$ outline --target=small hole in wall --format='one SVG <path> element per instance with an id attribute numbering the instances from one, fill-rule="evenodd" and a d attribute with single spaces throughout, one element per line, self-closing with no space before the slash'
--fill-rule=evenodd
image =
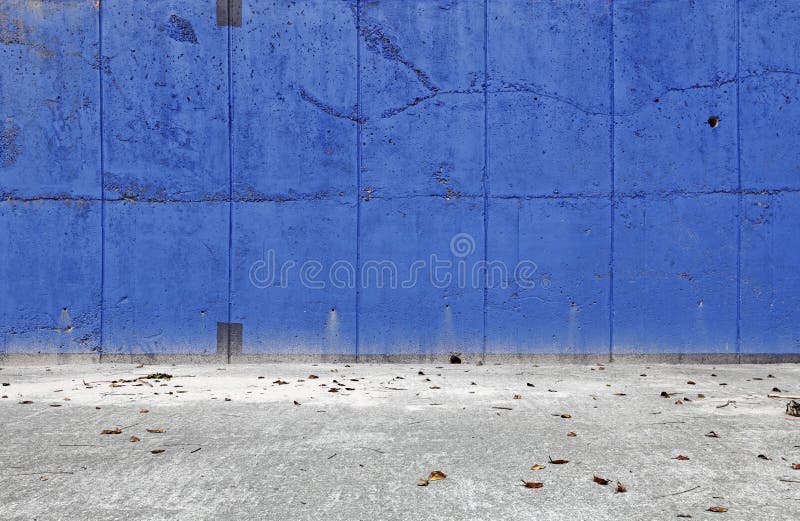
<path id="1" fill-rule="evenodd" d="M 718 127 L 720 122 L 720 118 L 717 116 L 710 116 L 707 121 L 708 125 L 712 128 L 714 128 Z"/>
<path id="2" fill-rule="evenodd" d="M 448 308 L 448 310 L 450 306 L 449 305 L 449 304 L 445 304 L 445 308 Z"/>
<path id="3" fill-rule="evenodd" d="M 461 358 L 458 356 L 454 354 L 450 356 L 450 363 L 453 364 L 461 364 Z"/>
<path id="4" fill-rule="evenodd" d="M 332 307 L 330 310 L 331 312 L 335 312 L 335 308 Z"/>

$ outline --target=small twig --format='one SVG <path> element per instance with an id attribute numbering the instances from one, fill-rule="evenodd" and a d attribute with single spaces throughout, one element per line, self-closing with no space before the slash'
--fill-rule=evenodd
<path id="1" fill-rule="evenodd" d="M 654 497 L 657 498 L 661 498 L 674 496 L 686 493 L 697 489 L 701 487 L 700 486 L 696 486 L 694 487 L 680 492 L 658 496 Z"/>
<path id="2" fill-rule="evenodd" d="M 334 454 L 328 457 L 327 459 L 329 460 L 333 458 L 338 454 L 336 453 L 334 453 Z"/>
<path id="3" fill-rule="evenodd" d="M 195 453 L 201 450 L 203 448 L 201 447 L 197 447 L 199 448 L 194 449 L 196 450 L 190 451 L 190 455 L 191 454 Z"/>
<path id="4" fill-rule="evenodd" d="M 721 408 L 725 407 L 729 405 L 734 405 L 732 406 L 736 407 L 736 401 L 729 400 L 724 404 L 716 406 L 716 408 Z"/>
<path id="5" fill-rule="evenodd" d="M 495 409 L 510 410 L 514 410 L 510 407 L 497 406 L 492 406 L 491 408 Z"/>
<path id="6" fill-rule="evenodd" d="M 42 471 L 40 472 L 33 472 L 25 473 L 11 474 L 11 476 L 26 476 L 30 475 L 53 474 L 74 474 L 74 472 L 70 471 Z"/>
<path id="7" fill-rule="evenodd" d="M 794 395 L 771 394 L 770 394 L 767 395 L 768 398 L 775 398 L 792 399 L 796 399 L 794 400 L 800 399 L 800 396 Z"/>

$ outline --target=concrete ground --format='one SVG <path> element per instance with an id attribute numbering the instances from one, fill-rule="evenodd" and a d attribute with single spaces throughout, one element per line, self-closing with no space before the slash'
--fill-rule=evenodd
<path id="1" fill-rule="evenodd" d="M 0 379 L 0 519 L 318 519 L 331 520 L 542 519 L 546 520 L 619 519 L 800 519 L 800 471 L 791 467 L 800 461 L 800 419 L 784 414 L 787 400 L 766 398 L 776 387 L 784 394 L 800 394 L 800 365 L 613 365 L 602 366 L 468 365 L 376 365 L 314 364 L 143 366 L 104 364 L 42 367 L 2 367 Z M 447 478 L 418 487 L 418 480 L 438 469 Z M 172 379 L 141 378 L 156 372 L 171 373 Z M 544 483 L 540 488 L 525 488 L 523 481 Z M 707 511 L 716 505 L 728 509 L 723 514 Z M 610 480 L 606 486 L 594 483 L 595 476 Z M 617 480 L 628 490 L 617 493 Z"/>

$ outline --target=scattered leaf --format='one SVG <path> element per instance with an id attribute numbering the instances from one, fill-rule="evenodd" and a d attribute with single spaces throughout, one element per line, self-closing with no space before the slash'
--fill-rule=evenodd
<path id="1" fill-rule="evenodd" d="M 794 470 L 800 470 L 800 463 L 795 463 L 790 467 Z"/>
<path id="2" fill-rule="evenodd" d="M 600 485 L 607 485 L 609 482 L 609 480 L 599 477 L 595 475 L 593 479 L 594 482 Z"/>
<path id="3" fill-rule="evenodd" d="M 153 454 L 159 454 L 165 452 L 165 449 L 156 449 L 149 451 Z"/>
<path id="4" fill-rule="evenodd" d="M 757 457 L 760 459 L 764 460 L 768 460 L 769 462 L 770 458 L 769 457 L 763 454 L 759 454 Z"/>
<path id="5" fill-rule="evenodd" d="M 49 478 L 46 476 L 40 476 L 40 481 L 47 481 Z"/>
<path id="6" fill-rule="evenodd" d="M 138 412 L 141 414 L 144 414 L 149 413 L 149 410 L 147 409 L 142 409 Z"/>
<path id="7" fill-rule="evenodd" d="M 522 399 L 522 396 L 518 394 L 515 394 L 513 397 L 513 399 L 517 400 Z"/>
<path id="8" fill-rule="evenodd" d="M 280 379 L 277 380 L 272 382 L 273 384 L 282 385 L 288 384 L 289 382 L 284 381 Z"/>
<path id="9" fill-rule="evenodd" d="M 165 373 L 153 373 L 143 378 L 150 379 L 163 379 L 168 380 L 172 378 L 172 375 Z"/>
<path id="10" fill-rule="evenodd" d="M 62 405 L 63 404 L 52 403 L 54 404 L 50 404 L 50 407 L 61 407 Z"/>
<path id="11" fill-rule="evenodd" d="M 338 388 L 333 387 L 329 389 L 328 388 L 328 392 L 332 393 L 336 393 L 338 392 Z"/>
<path id="12" fill-rule="evenodd" d="M 718 513 L 723 513 L 728 511 L 729 510 L 725 507 L 721 506 L 713 506 L 709 508 L 708 507 L 707 511 Z"/>
<path id="13" fill-rule="evenodd" d="M 430 473 L 428 480 L 431 481 L 436 481 L 445 479 L 447 477 L 443 472 L 436 470 Z"/>
<path id="14" fill-rule="evenodd" d="M 571 415 L 572 414 L 565 413 L 563 414 L 561 414 L 560 417 L 563 418 L 567 419 L 572 418 Z"/>
<path id="15" fill-rule="evenodd" d="M 615 396 L 627 396 L 627 394 L 626 393 L 618 392 L 619 393 L 614 393 Z"/>
<path id="16" fill-rule="evenodd" d="M 418 481 L 417 485 L 420 486 L 428 486 L 429 484 L 429 480 L 424 478 L 420 478 Z"/>
<path id="17" fill-rule="evenodd" d="M 294 405 L 298 406 L 302 404 L 296 400 L 295 400 L 293 401 Z"/>
<path id="18" fill-rule="evenodd" d="M 780 388 L 776 387 L 773 387 L 772 392 L 782 392 Z"/>
<path id="19" fill-rule="evenodd" d="M 616 490 L 617 493 L 623 493 L 627 492 L 627 489 L 621 482 L 617 481 L 617 485 Z"/>
<path id="20" fill-rule="evenodd" d="M 160 429 L 160 428 L 158 429 L 145 429 L 150 433 L 164 433 L 167 432 L 163 429 Z"/>
<path id="21" fill-rule="evenodd" d="M 566 464 L 570 462 L 568 460 L 560 459 L 554 460 L 551 458 L 549 458 L 551 464 L 561 465 L 562 464 Z"/>
<path id="22" fill-rule="evenodd" d="M 682 455 L 679 455 L 674 458 L 673 459 L 681 461 L 685 461 L 690 460 L 690 458 L 686 456 Z"/>
<path id="23" fill-rule="evenodd" d="M 684 402 L 679 399 L 675 401 L 675 404 L 678 405 L 682 405 L 683 403 Z"/>
<path id="24" fill-rule="evenodd" d="M 140 440 L 141 439 L 135 436 L 131 436 L 130 438 L 130 442 L 133 443 L 139 442 Z"/>
<path id="25" fill-rule="evenodd" d="M 696 383 L 695 382 L 690 380 L 691 381 L 686 381 L 687 385 L 696 385 Z"/>
<path id="26" fill-rule="evenodd" d="M 575 437 L 578 435 L 574 432 L 571 431 L 567 433 L 567 436 L 570 437 Z"/>
<path id="27" fill-rule="evenodd" d="M 120 428 L 116 428 L 114 429 L 106 429 L 101 431 L 100 434 L 103 435 L 114 435 L 121 434 L 122 430 Z"/>
<path id="28" fill-rule="evenodd" d="M 535 385 L 531 383 L 526 383 L 526 386 L 531 387 L 535 387 Z"/>
<path id="29" fill-rule="evenodd" d="M 704 436 L 708 437 L 713 438 L 718 438 L 720 437 L 719 434 L 714 431 L 711 431 Z"/>
<path id="30" fill-rule="evenodd" d="M 675 517 L 682 518 L 692 518 L 692 516 L 688 514 L 679 514 Z"/>
<path id="31" fill-rule="evenodd" d="M 544 465 L 538 464 L 534 464 L 531 468 L 531 470 L 535 470 L 533 471 L 544 469 L 545 467 Z"/>
<path id="32" fill-rule="evenodd" d="M 529 488 L 536 489 L 544 487 L 542 482 L 530 482 L 523 480 L 522 481 L 523 483 L 525 488 Z"/>
<path id="33" fill-rule="evenodd" d="M 437 390 L 442 388 L 439 386 L 431 386 L 430 389 Z"/>
<path id="34" fill-rule="evenodd" d="M 20 401 L 19 404 L 31 404 L 34 402 L 30 400 L 22 400 L 24 401 Z"/>
<path id="35" fill-rule="evenodd" d="M 698 393 L 697 396 L 697 398 L 705 398 L 705 394 L 701 393 Z"/>

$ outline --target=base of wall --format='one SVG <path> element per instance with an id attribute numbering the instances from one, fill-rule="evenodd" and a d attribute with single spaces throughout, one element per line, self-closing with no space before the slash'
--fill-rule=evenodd
<path id="1" fill-rule="evenodd" d="M 420 355 L 406 354 L 367 354 L 358 356 L 342 354 L 232 354 L 229 361 L 227 356 L 216 354 L 207 355 L 191 354 L 105 354 L 89 353 L 85 354 L 63 353 L 7 353 L 0 355 L 0 365 L 15 366 L 34 366 L 107 363 L 156 365 L 161 364 L 228 364 L 305 363 L 388 363 L 451 364 L 451 354 Z M 757 364 L 800 363 L 800 353 L 777 354 L 765 353 L 732 354 L 704 353 L 679 354 L 675 353 L 631 354 L 616 354 L 611 357 L 607 354 L 491 354 L 485 355 L 468 353 L 459 355 L 462 364 L 607 364 L 612 363 L 635 364 L 657 363 L 686 364 Z"/>

